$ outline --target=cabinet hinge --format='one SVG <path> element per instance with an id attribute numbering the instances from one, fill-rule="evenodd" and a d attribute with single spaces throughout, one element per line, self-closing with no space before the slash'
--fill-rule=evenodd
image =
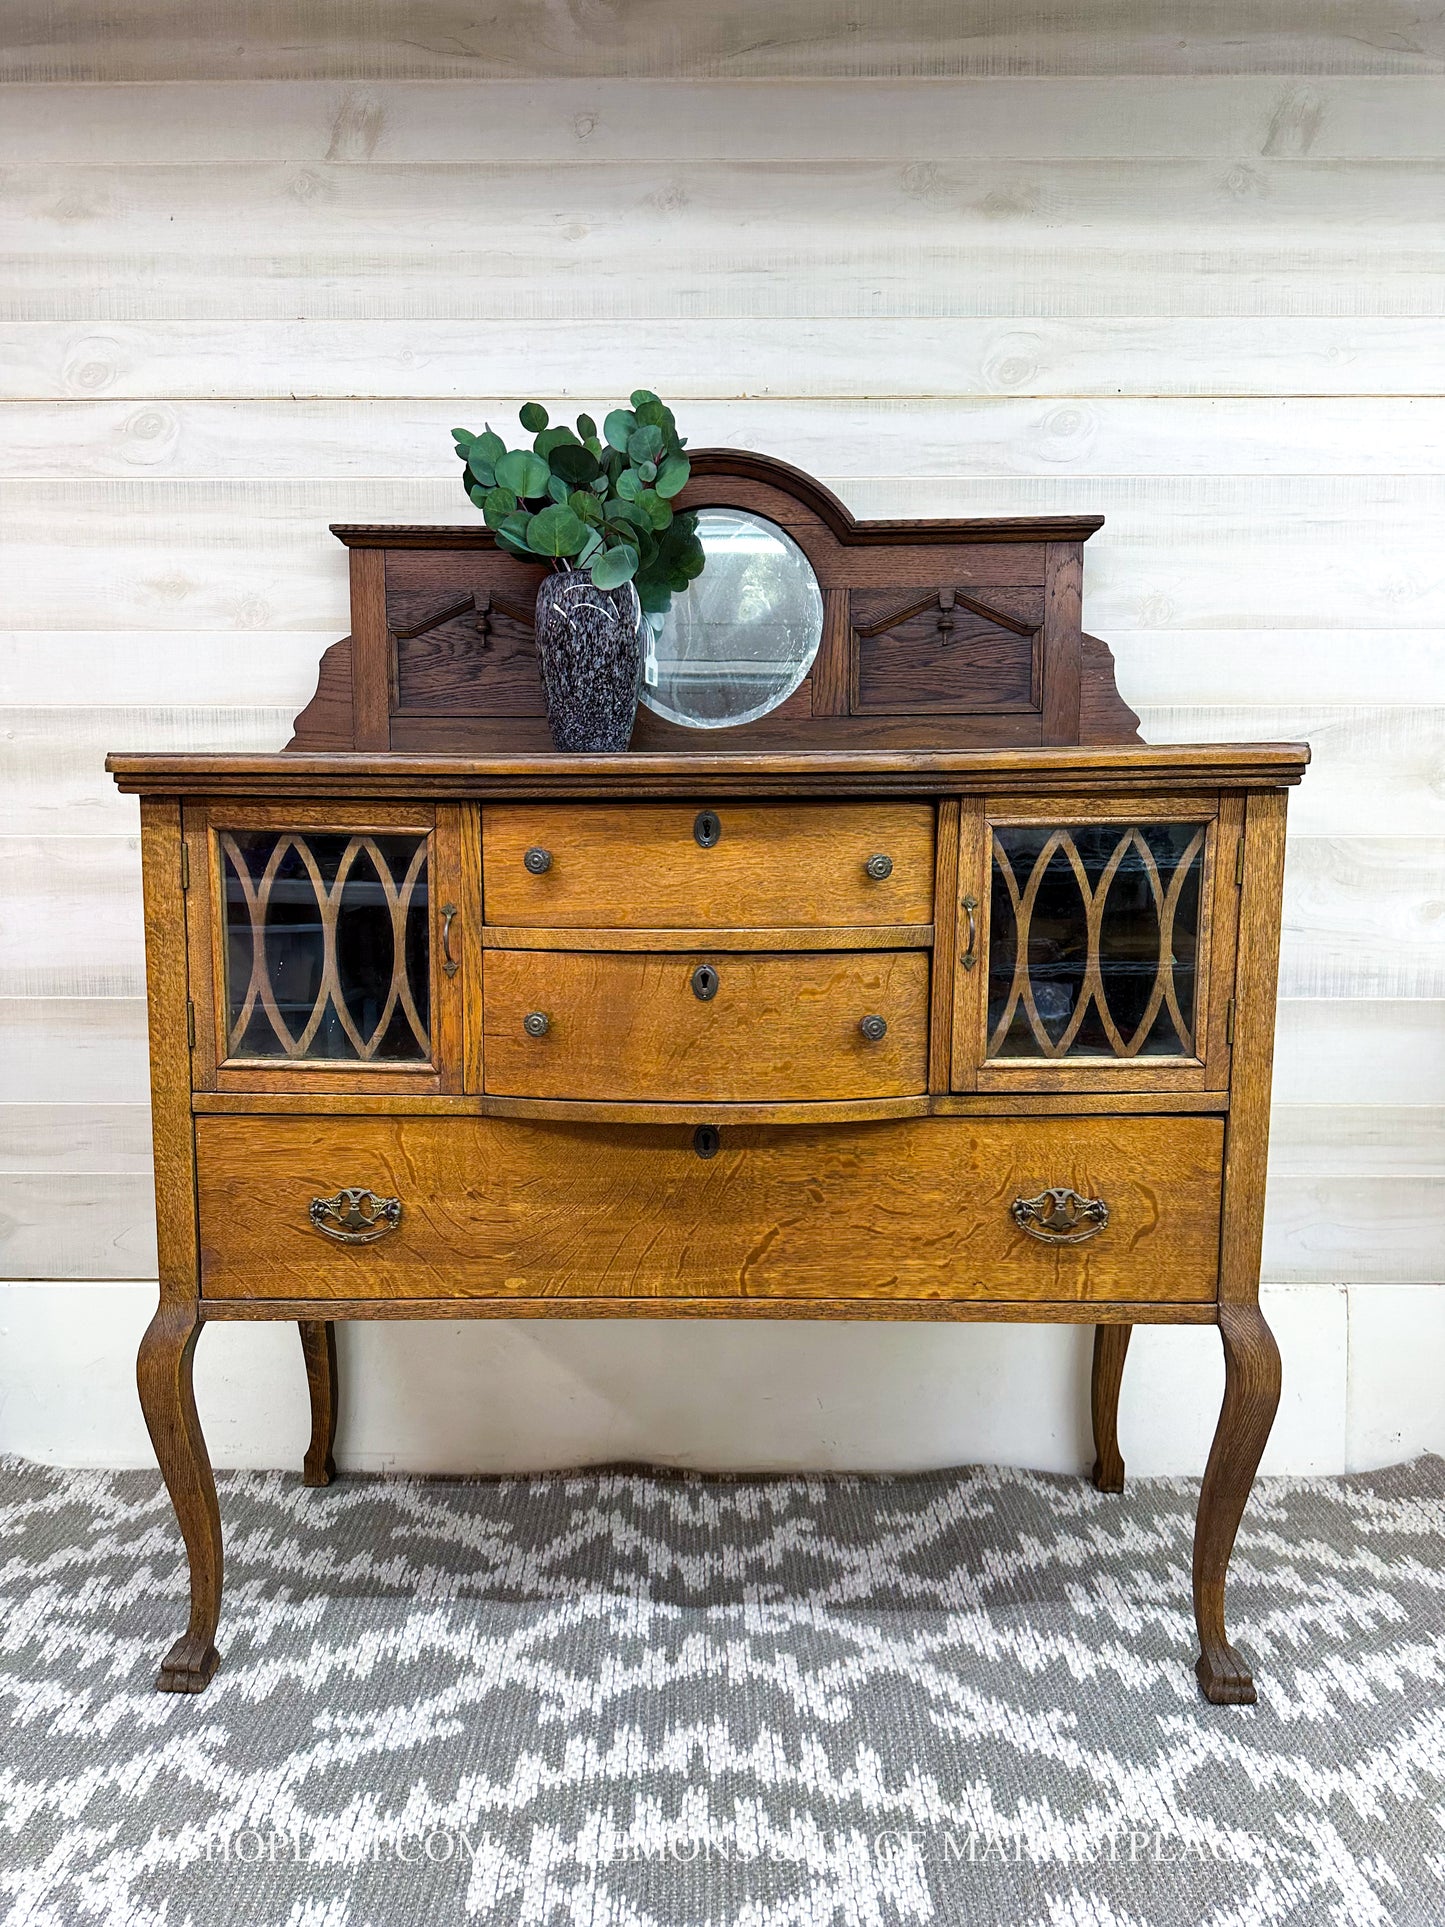
<path id="1" fill-rule="evenodd" d="M 1226 1012 L 1225 1032 L 1226 1044 L 1232 1048 L 1235 1040 L 1235 1022 L 1236 1006 L 1235 1001 L 1232 997 L 1227 1003 Z"/>
<path id="2" fill-rule="evenodd" d="M 196 1040 L 195 1006 L 193 1000 L 188 998 L 186 1007 L 187 1013 L 187 1039 L 189 1048 L 194 1049 Z"/>
<path id="3" fill-rule="evenodd" d="M 1245 852 L 1245 840 L 1241 837 L 1238 841 L 1236 847 L 1235 870 L 1235 881 L 1237 886 L 1242 886 L 1244 878 Z"/>
<path id="4" fill-rule="evenodd" d="M 180 886 L 183 893 L 189 890 L 190 884 L 190 869 L 188 847 L 183 841 L 180 847 Z"/>

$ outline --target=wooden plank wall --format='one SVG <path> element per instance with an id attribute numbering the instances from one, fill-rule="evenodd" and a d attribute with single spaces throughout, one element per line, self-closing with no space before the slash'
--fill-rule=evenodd
<path id="1" fill-rule="evenodd" d="M 1106 513 L 1088 554 L 1085 606 L 1153 740 L 1308 735 L 1318 762 L 1293 805 L 1267 1277 L 1279 1284 L 1349 1289 L 1351 1327 L 1388 1303 L 1408 1344 L 1411 1297 L 1370 1288 L 1441 1285 L 1438 1201 L 1445 1160 L 1445 483 L 1442 459 L 1445 25 L 1395 1 L 1237 0 L 1204 8 L 1110 0 L 1065 25 L 1056 7 L 761 0 L 715 10 L 658 0 L 572 20 L 572 9 L 431 4 L 174 6 L 155 0 L 108 12 L 22 0 L 6 8 L 0 76 L 0 1273 L 16 1278 L 145 1278 L 152 1266 L 136 814 L 101 772 L 109 747 L 277 747 L 345 616 L 345 570 L 328 521 L 464 519 L 446 429 L 508 416 L 527 395 L 592 407 L 645 382 L 676 402 L 693 440 L 754 446 L 816 470 L 862 514 Z"/>

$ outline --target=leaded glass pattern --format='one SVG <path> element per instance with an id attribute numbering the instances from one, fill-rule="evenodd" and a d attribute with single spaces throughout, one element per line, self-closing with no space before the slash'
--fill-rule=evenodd
<path id="1" fill-rule="evenodd" d="M 994 827 L 989 945 L 988 1057 L 1045 1059 L 1195 1057 L 1198 960 L 1206 823 L 1049 825 L 1029 823 Z"/>
<path id="2" fill-rule="evenodd" d="M 427 837 L 416 833 L 351 834 L 317 831 L 232 830 L 220 833 L 225 925 L 227 1056 L 239 1058 L 405 1063 L 430 1061 Z"/>

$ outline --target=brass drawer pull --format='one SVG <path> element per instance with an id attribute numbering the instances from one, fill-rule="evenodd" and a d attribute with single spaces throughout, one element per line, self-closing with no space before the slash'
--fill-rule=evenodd
<path id="1" fill-rule="evenodd" d="M 892 857 L 884 853 L 877 853 L 868 858 L 865 865 L 866 874 L 873 880 L 885 880 L 891 876 L 894 868 Z"/>
<path id="2" fill-rule="evenodd" d="M 703 963 L 695 968 L 691 976 L 691 987 L 694 995 L 701 1001 L 711 1001 L 716 995 L 720 985 L 719 973 L 711 964 Z"/>
<path id="3" fill-rule="evenodd" d="M 965 948 L 960 958 L 962 969 L 969 970 L 974 968 L 976 960 L 977 930 L 976 913 L 978 906 L 978 899 L 970 894 L 962 898 L 962 906 L 966 914 L 967 922 L 967 936 Z"/>
<path id="4" fill-rule="evenodd" d="M 523 1028 L 529 1037 L 540 1038 L 548 1033 L 550 1026 L 550 1020 L 547 1013 L 540 1011 L 531 1011 L 524 1017 Z"/>
<path id="5" fill-rule="evenodd" d="M 551 852 L 542 846 L 532 846 L 525 851 L 523 860 L 525 869 L 533 875 L 540 876 L 550 870 L 553 861 Z"/>
<path id="6" fill-rule="evenodd" d="M 701 848 L 708 849 L 715 847 L 722 835 L 722 827 L 720 819 L 714 811 L 706 809 L 699 812 L 695 818 L 693 832 L 696 841 Z"/>
<path id="7" fill-rule="evenodd" d="M 373 1242 L 395 1229 L 400 1219 L 402 1207 L 399 1198 L 382 1198 L 365 1187 L 344 1187 L 332 1198 L 312 1198 L 308 1214 L 312 1224 L 325 1235 L 339 1242 L 358 1244 Z"/>
<path id="8" fill-rule="evenodd" d="M 1014 1220 L 1028 1235 L 1048 1244 L 1078 1244 L 1095 1236 L 1108 1226 L 1109 1210 L 1106 1201 L 1084 1197 L 1068 1187 L 1050 1187 L 1032 1199 L 1015 1198 L 1010 1208 Z"/>
<path id="9" fill-rule="evenodd" d="M 859 1028 L 863 1036 L 871 1042 L 878 1042 L 886 1035 L 888 1028 L 887 1022 L 881 1015 L 869 1014 L 861 1019 Z"/>
<path id="10" fill-rule="evenodd" d="M 458 907 L 453 903 L 448 903 L 442 906 L 443 922 L 442 936 L 443 968 L 447 977 L 454 977 L 459 968 L 459 964 L 452 956 L 450 944 L 451 926 L 458 913 Z"/>

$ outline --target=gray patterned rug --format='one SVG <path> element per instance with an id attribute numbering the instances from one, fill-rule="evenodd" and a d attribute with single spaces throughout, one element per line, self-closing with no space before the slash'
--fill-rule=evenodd
<path id="1" fill-rule="evenodd" d="M 1098 1495 L 1079 1479 L 988 1471 L 887 1479 L 703 1480 L 606 1473 L 486 1482 L 351 1478 L 318 1492 L 280 1474 L 221 1478 L 229 1571 L 220 1675 L 199 1699 L 153 1694 L 155 1665 L 185 1619 L 177 1532 L 154 1475 L 56 1472 L 0 1460 L 0 1677 L 9 1734 L 0 1767 L 0 1904 L 9 1923 L 232 1923 L 356 1927 L 471 1920 L 521 1927 L 954 1927 L 1211 1927 L 1442 1922 L 1445 1908 L 1445 1461 L 1432 1458 L 1370 1476 L 1260 1482 L 1235 1556 L 1231 1627 L 1260 1680 L 1256 1709 L 1208 1708 L 1196 1694 L 1188 1588 L 1192 1484 L 1136 1481 L 1123 1498 Z"/>

